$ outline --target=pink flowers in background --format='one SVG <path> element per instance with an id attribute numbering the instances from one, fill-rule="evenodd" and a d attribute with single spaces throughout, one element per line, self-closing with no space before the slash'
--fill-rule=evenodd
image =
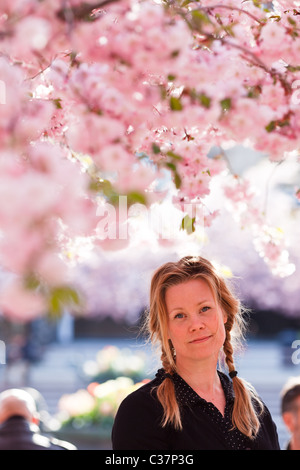
<path id="1" fill-rule="evenodd" d="M 285 239 L 281 237 L 264 212 L 264 200 L 242 175 L 236 175 L 228 163 L 226 151 L 239 143 L 262 153 L 275 165 L 286 160 L 299 148 L 300 109 L 296 99 L 294 84 L 300 79 L 299 60 L 299 5 L 295 2 L 274 1 L 267 9 L 254 2 L 191 2 L 184 6 L 179 1 L 164 5 L 150 0 L 127 0 L 92 6 L 79 0 L 44 2 L 30 0 L 14 2 L 2 1 L 0 9 L 0 78 L 5 94 L 0 105 L 0 262 L 3 269 L 14 274 L 16 290 L 24 300 L 24 309 L 12 299 L 12 284 L 3 287 L 1 308 L 9 315 L 26 318 L 51 311 L 58 315 L 67 301 L 79 308 L 79 298 L 72 285 L 76 264 L 85 248 L 89 254 L 114 247 L 126 248 L 130 240 L 109 240 L 99 237 L 97 207 L 104 201 L 116 208 L 121 195 L 127 197 L 129 207 L 139 203 L 148 209 L 168 199 L 175 203 L 198 205 L 200 217 L 194 219 L 183 209 L 180 220 L 188 220 L 190 237 L 194 241 L 199 240 L 199 229 L 211 225 L 226 206 L 240 225 L 251 232 L 254 247 L 276 275 L 287 276 L 293 272 Z M 213 183 L 222 180 L 224 189 L 219 203 L 209 206 Z M 140 231 L 141 244 L 146 244 L 145 232 Z M 299 199 L 299 191 L 295 190 L 292 201 Z M 221 148 L 220 152 L 210 152 L 217 147 Z"/>
<path id="2" fill-rule="evenodd" d="M 19 280 L 15 281 L 12 281 L 5 283 L 0 296 L 0 306 L 2 311 L 11 318 L 12 321 L 19 322 L 30 321 L 47 311 L 48 306 L 44 296 L 36 292 L 32 292 L 24 286 L 22 284 Z"/>
<path id="3" fill-rule="evenodd" d="M 101 383 L 94 382 L 90 383 L 86 389 L 78 389 L 75 393 L 62 395 L 58 403 L 59 411 L 53 419 L 51 423 L 51 430 L 54 432 L 64 431 L 64 429 L 90 433 L 94 431 L 95 435 L 98 440 L 102 438 L 110 439 L 112 427 L 116 413 L 120 404 L 125 397 L 145 384 L 149 379 L 144 380 L 136 383 L 130 378 L 125 376 L 120 376 L 113 380 L 108 380 Z"/>

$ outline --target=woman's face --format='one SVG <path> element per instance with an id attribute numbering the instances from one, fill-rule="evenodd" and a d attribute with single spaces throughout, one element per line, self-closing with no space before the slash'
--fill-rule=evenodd
<path id="1" fill-rule="evenodd" d="M 294 400 L 293 405 L 291 411 L 287 411 L 283 413 L 283 419 L 285 423 L 291 434 L 293 434 L 296 438 L 299 443 L 300 441 L 300 396 L 299 396 Z"/>
<path id="2" fill-rule="evenodd" d="M 215 299 L 212 291 L 207 282 L 201 279 L 194 279 L 171 287 L 167 289 L 165 298 L 168 316 L 168 334 L 176 352 L 176 363 L 177 367 L 184 366 L 210 358 L 217 361 L 219 352 L 223 345 L 225 340 L 225 329 L 224 324 L 227 320 L 226 316 L 222 311 Z"/>

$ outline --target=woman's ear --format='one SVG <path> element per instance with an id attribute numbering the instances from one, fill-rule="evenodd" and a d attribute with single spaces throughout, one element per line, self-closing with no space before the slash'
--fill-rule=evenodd
<path id="1" fill-rule="evenodd" d="M 294 431 L 295 425 L 295 420 L 292 412 L 284 412 L 282 415 L 283 420 L 286 426 L 291 433 L 295 432 Z"/>

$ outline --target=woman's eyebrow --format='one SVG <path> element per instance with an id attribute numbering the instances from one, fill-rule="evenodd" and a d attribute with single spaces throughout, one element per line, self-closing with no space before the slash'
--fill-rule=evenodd
<path id="1" fill-rule="evenodd" d="M 177 310 L 184 310 L 184 307 L 174 307 L 176 308 L 172 309 L 170 313 L 171 313 Z M 204 300 L 200 302 L 196 305 L 199 306 L 205 303 L 212 302 L 208 300 Z"/>

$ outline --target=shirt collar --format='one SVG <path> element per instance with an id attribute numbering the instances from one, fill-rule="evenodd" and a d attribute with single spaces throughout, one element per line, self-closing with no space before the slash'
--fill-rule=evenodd
<path id="1" fill-rule="evenodd" d="M 208 403 L 195 392 L 179 374 L 175 373 L 171 375 L 174 384 L 177 401 L 182 405 L 187 405 L 192 406 L 197 404 L 201 402 L 204 403 Z M 228 405 L 234 401 L 234 395 L 232 383 L 230 379 L 223 372 L 217 371 L 223 388 L 226 400 L 226 404 Z M 166 374 L 164 369 L 159 369 L 156 375 L 161 381 L 165 378 Z"/>

